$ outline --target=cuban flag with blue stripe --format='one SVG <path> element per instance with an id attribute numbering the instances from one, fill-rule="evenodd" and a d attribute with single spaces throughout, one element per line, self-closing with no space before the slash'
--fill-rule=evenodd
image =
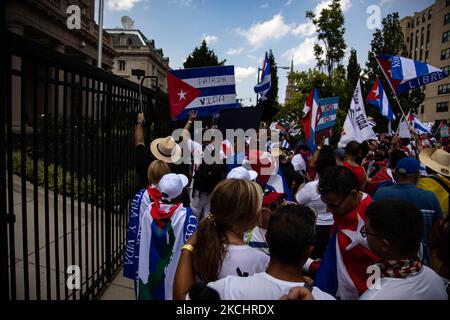
<path id="1" fill-rule="evenodd" d="M 234 66 L 218 66 L 214 67 L 191 68 L 178 70 L 173 70 L 167 73 L 169 100 L 171 107 L 171 111 L 172 119 L 177 120 L 183 119 L 188 117 L 188 112 L 192 110 L 196 110 L 199 117 L 217 115 L 222 109 L 235 108 L 239 107 L 236 98 L 235 75 Z"/>
<path id="2" fill-rule="evenodd" d="M 430 129 L 425 126 L 425 124 L 420 121 L 417 117 L 413 116 L 414 118 L 414 127 L 417 131 L 420 134 L 424 134 L 428 133 L 428 134 L 432 135 L 432 133 Z"/>
<path id="3" fill-rule="evenodd" d="M 386 94 L 382 85 L 381 80 L 377 79 L 370 91 L 370 92 L 367 98 L 367 102 L 372 105 L 379 108 L 380 114 L 386 117 L 390 121 L 395 120 L 395 116 L 392 110 L 392 108 L 389 102 Z"/>
<path id="4" fill-rule="evenodd" d="M 399 94 L 428 84 L 434 82 L 439 81 L 449 76 L 448 74 L 436 67 L 419 61 L 397 56 L 380 56 L 376 58 L 382 68 L 384 73 L 392 85 L 393 89 Z"/>
<path id="5" fill-rule="evenodd" d="M 260 100 L 263 101 L 267 100 L 267 94 L 269 91 L 271 87 L 271 79 L 270 66 L 270 62 L 266 51 L 261 75 L 261 79 L 260 81 L 254 88 L 255 93 L 259 93 L 261 95 Z"/>

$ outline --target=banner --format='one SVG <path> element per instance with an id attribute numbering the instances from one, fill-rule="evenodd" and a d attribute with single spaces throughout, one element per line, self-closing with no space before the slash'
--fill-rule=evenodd
<path id="1" fill-rule="evenodd" d="M 349 110 L 346 117 L 342 134 L 338 146 L 341 147 L 345 147 L 349 141 L 356 141 L 360 143 L 370 139 L 376 139 L 376 135 L 371 126 L 368 120 L 365 112 L 361 89 L 360 84 L 359 80 L 354 92 Z"/>
<path id="2" fill-rule="evenodd" d="M 440 135 L 442 138 L 446 138 L 450 136 L 449 128 L 447 124 L 443 124 L 440 128 Z"/>
<path id="3" fill-rule="evenodd" d="M 338 107 L 339 101 L 339 97 L 333 97 L 331 98 L 321 99 L 319 103 L 318 113 L 317 118 L 317 123 L 315 129 L 315 141 L 318 142 L 323 139 L 331 137 L 333 132 L 333 128 L 336 122 L 336 118 Z"/>
<path id="4" fill-rule="evenodd" d="M 168 91 L 172 120 L 178 120 L 183 119 L 188 117 L 188 112 L 192 110 L 196 110 L 199 117 L 215 115 L 219 113 L 221 109 L 235 108 L 239 107 L 236 98 L 235 77 L 234 66 L 221 66 L 215 67 L 192 68 L 179 70 L 172 70 L 167 73 Z"/>

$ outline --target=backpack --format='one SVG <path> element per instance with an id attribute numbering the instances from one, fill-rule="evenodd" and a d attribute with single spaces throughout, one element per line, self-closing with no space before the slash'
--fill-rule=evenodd
<path id="1" fill-rule="evenodd" d="M 223 170 L 222 165 L 214 164 L 210 164 L 202 163 L 199 167 L 195 174 L 193 186 L 193 189 L 202 192 L 211 193 L 215 187 L 223 178 L 223 173 L 222 175 Z"/>

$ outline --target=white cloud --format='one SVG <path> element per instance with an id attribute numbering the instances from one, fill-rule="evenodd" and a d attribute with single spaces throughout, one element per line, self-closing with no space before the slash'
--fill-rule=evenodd
<path id="1" fill-rule="evenodd" d="M 108 0 L 107 4 L 107 8 L 110 10 L 117 11 L 127 11 L 132 10 L 136 3 L 140 2 L 142 0 Z"/>
<path id="2" fill-rule="evenodd" d="M 236 55 L 237 55 L 241 54 L 244 50 L 244 48 L 234 49 L 236 48 L 230 48 L 226 53 L 226 54 L 231 56 Z"/>
<path id="3" fill-rule="evenodd" d="M 294 48 L 292 48 L 283 53 L 281 56 L 287 60 L 293 59 L 295 66 L 304 65 L 308 65 L 315 61 L 314 50 L 314 45 L 317 40 L 317 37 L 306 37 L 304 41 Z"/>
<path id="4" fill-rule="evenodd" d="M 176 4 L 180 6 L 190 6 L 192 4 L 192 0 L 173 0 L 169 3 L 174 4 Z"/>
<path id="5" fill-rule="evenodd" d="M 385 7 L 390 8 L 392 5 L 394 1 L 395 0 L 381 0 L 379 4 L 379 5 L 383 7 L 383 6 L 387 6 Z"/>
<path id="6" fill-rule="evenodd" d="M 259 7 L 262 9 L 265 9 L 269 7 L 269 4 L 267 3 L 263 4 Z"/>
<path id="7" fill-rule="evenodd" d="M 217 36 L 204 34 L 202 39 L 206 41 L 208 45 L 210 45 L 218 42 L 219 38 Z"/>
<path id="8" fill-rule="evenodd" d="M 285 6 L 289 6 L 292 2 L 294 0 L 288 0 L 286 4 L 285 5 Z"/>
<path id="9" fill-rule="evenodd" d="M 252 60 L 256 61 L 259 59 L 255 56 L 250 54 L 247 54 L 247 57 Z"/>
<path id="10" fill-rule="evenodd" d="M 292 34 L 296 36 L 305 37 L 312 36 L 316 31 L 314 24 L 310 21 L 307 22 L 302 24 L 300 24 L 292 30 Z"/>
<path id="11" fill-rule="evenodd" d="M 243 30 L 239 28 L 236 31 L 241 35 L 245 37 L 250 44 L 257 48 L 262 46 L 266 41 L 271 40 L 276 40 L 281 38 L 287 35 L 291 31 L 292 27 L 284 23 L 284 18 L 281 14 L 277 14 L 270 20 L 262 22 L 255 23 L 247 30 Z"/>
<path id="12" fill-rule="evenodd" d="M 321 11 L 326 8 L 331 4 L 332 0 L 322 0 L 315 8 L 313 11 L 316 15 L 320 15 Z M 351 0 L 341 0 L 341 7 L 343 12 L 345 12 L 349 10 L 352 5 Z"/>
<path id="13" fill-rule="evenodd" d="M 242 82 L 244 79 L 252 76 L 256 77 L 257 72 L 257 68 L 251 67 L 243 68 L 245 67 L 238 67 L 236 68 L 235 69 L 235 76 L 236 82 Z"/>

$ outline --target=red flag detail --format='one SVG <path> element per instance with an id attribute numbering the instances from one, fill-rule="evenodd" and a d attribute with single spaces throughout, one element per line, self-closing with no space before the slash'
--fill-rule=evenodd
<path id="1" fill-rule="evenodd" d="M 201 94 L 201 91 L 193 87 L 187 83 L 176 77 L 172 73 L 168 72 L 167 73 L 168 91 L 171 113 L 172 120 L 175 120 L 176 117 L 183 112 L 186 107 L 195 99 Z"/>

